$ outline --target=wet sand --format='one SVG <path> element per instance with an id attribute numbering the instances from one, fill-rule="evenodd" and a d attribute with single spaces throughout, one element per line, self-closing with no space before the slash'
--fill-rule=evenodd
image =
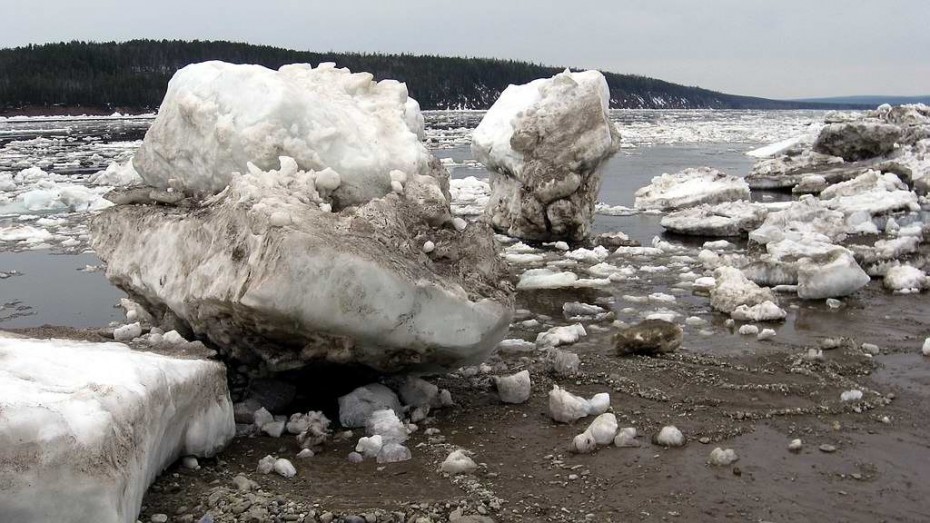
<path id="1" fill-rule="evenodd" d="M 299 449 L 294 438 L 240 437 L 216 460 L 202 460 L 202 470 L 168 469 L 146 497 L 142 520 L 157 512 L 196 519 L 209 511 L 216 521 L 249 520 L 233 514 L 231 478 L 241 473 L 260 484 L 263 493 L 252 506 L 278 507 L 278 521 L 298 514 L 381 515 L 380 521 L 401 520 L 391 512 L 404 512 L 404 521 L 445 521 L 457 507 L 467 514 L 486 513 L 496 521 L 859 521 L 924 521 L 930 488 L 930 401 L 930 361 L 918 353 L 924 334 L 930 332 L 930 309 L 924 296 L 890 296 L 875 282 L 840 309 L 796 301 L 785 324 L 773 324 L 779 335 L 767 342 L 733 333 L 719 314 L 710 313 L 705 297 L 681 295 L 674 308 L 707 318 L 712 336 L 686 326 L 684 346 L 675 354 L 659 357 L 616 357 L 612 349 L 610 324 L 586 324 L 590 336 L 566 349 L 580 354 L 582 374 L 571 379 L 551 376 L 539 354 L 493 356 L 490 373 L 467 377 L 461 373 L 438 377 L 433 382 L 451 391 L 457 406 L 436 412 L 429 425 L 439 429 L 444 441 L 424 435 L 425 424 L 409 440 L 412 461 L 380 466 L 371 461 L 356 465 L 345 461 L 362 431 L 306 461 L 292 459 Z M 591 417 L 571 425 L 555 424 L 548 415 L 548 391 L 555 382 L 584 397 L 607 391 L 621 427 L 637 427 L 642 445 L 638 448 L 603 447 L 589 456 L 567 452 L 573 436 L 583 431 Z M 673 277 L 660 275 L 649 281 L 626 282 L 605 290 L 520 292 L 517 307 L 552 317 L 555 324 L 569 323 L 560 315 L 563 302 L 668 289 Z M 521 405 L 500 404 L 489 377 L 523 370 L 529 369 L 534 380 L 531 401 Z M 450 451 L 460 447 L 470 450 L 481 465 L 478 473 L 468 479 L 444 477 L 438 466 Z M 289 457 L 299 471 L 291 480 L 255 472 L 257 461 L 268 453 Z M 673 424 L 689 438 L 685 448 L 667 449 L 652 444 L 649 439 L 663 426 Z M 707 466 L 709 452 L 715 447 L 733 448 L 741 458 L 732 467 Z M 824 361 L 809 361 L 801 356 L 827 338 L 842 337 L 841 347 L 824 351 Z M 855 388 L 865 393 L 860 402 L 841 402 L 840 393 Z M 335 397 L 315 399 L 334 418 Z M 539 329 L 514 329 L 510 336 L 531 339 Z M 882 353 L 873 357 L 860 348 L 862 343 L 877 343 Z M 793 438 L 803 439 L 803 450 L 795 455 L 786 448 Z M 823 443 L 837 447 L 833 454 L 818 450 Z M 345 382 L 340 388 L 346 390 L 358 384 Z"/>

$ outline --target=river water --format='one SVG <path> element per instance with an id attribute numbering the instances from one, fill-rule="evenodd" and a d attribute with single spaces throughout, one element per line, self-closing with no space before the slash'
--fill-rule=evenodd
<path id="1" fill-rule="evenodd" d="M 88 185 L 87 176 L 106 168 L 110 162 L 127 160 L 138 147 L 152 120 L 151 116 L 130 118 L 44 119 L 0 119 L 0 190 L 5 173 L 10 176 L 36 166 L 51 174 L 8 191 L 0 191 L 0 239 L 6 231 L 27 227 L 50 230 L 55 241 L 38 239 L 33 244 L 0 240 L 0 274 L 14 274 L 0 280 L 0 327 L 12 328 L 31 327 L 47 324 L 76 327 L 104 326 L 123 317 L 120 310 L 114 307 L 123 293 L 109 285 L 101 271 L 84 271 L 85 266 L 99 266 L 99 260 L 87 250 L 86 215 L 78 210 L 56 208 L 40 211 L 25 211 L 21 197 L 25 190 L 70 185 Z M 690 167 L 707 166 L 744 176 L 753 163 L 745 151 L 804 132 L 823 118 L 823 113 L 815 111 L 622 111 L 612 111 L 612 119 L 620 126 L 624 148 L 604 166 L 600 201 L 609 205 L 632 206 L 634 190 L 648 184 L 653 176 Z M 426 112 L 427 143 L 437 156 L 453 160 L 449 167 L 453 177 L 487 177 L 487 172 L 472 160 L 469 143 L 470 131 L 480 122 L 483 112 Z M 622 231 L 645 244 L 662 232 L 658 215 L 639 214 L 631 216 L 596 216 L 595 232 Z"/>

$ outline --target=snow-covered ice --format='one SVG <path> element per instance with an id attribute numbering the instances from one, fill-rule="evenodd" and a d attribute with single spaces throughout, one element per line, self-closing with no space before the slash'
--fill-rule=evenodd
<path id="1" fill-rule="evenodd" d="M 674 233 L 701 236 L 721 236 L 726 237 L 743 235 L 761 226 L 768 212 L 767 206 L 739 200 L 731 202 L 725 202 L 714 205 L 705 204 L 675 211 L 663 217 L 660 223 L 665 228 Z"/>
<path id="2" fill-rule="evenodd" d="M 491 171 L 491 198 L 485 212 L 495 229 L 515 237 L 538 240 L 570 239 L 579 241 L 588 235 L 600 182 L 600 165 L 619 149 L 620 137 L 608 113 L 609 91 L 604 76 L 598 71 L 571 72 L 566 71 L 551 78 L 539 79 L 523 85 L 510 85 L 487 112 L 472 136 L 472 154 Z"/>
<path id="3" fill-rule="evenodd" d="M 146 489 L 163 469 L 182 456 L 213 456 L 234 436 L 233 410 L 226 384 L 225 368 L 215 361 L 183 360 L 134 351 L 119 343 L 93 343 L 63 340 L 35 340 L 0 335 L 0 412 L 0 462 L 6 464 L 0 470 L 0 521 L 56 521 L 135 522 Z"/>
<path id="4" fill-rule="evenodd" d="M 700 168 L 691 168 L 672 174 L 667 173 L 652 179 L 651 184 L 636 191 L 634 205 L 635 209 L 646 210 L 652 209 L 663 210 L 672 210 L 704 204 L 714 204 L 739 200 L 748 200 L 750 195 L 749 186 L 740 178 L 726 174 L 715 169 L 704 167 Z"/>
<path id="5" fill-rule="evenodd" d="M 578 280 L 578 276 L 573 272 L 548 269 L 530 269 L 521 274 L 516 288 L 520 290 L 541 289 L 550 289 L 568 287 L 574 286 Z"/>
<path id="6" fill-rule="evenodd" d="M 473 472 L 477 469 L 477 465 L 462 449 L 457 449 L 449 454 L 440 466 L 440 470 L 445 473 L 452 474 L 468 474 Z"/>
<path id="7" fill-rule="evenodd" d="M 603 413 L 596 417 L 588 427 L 585 432 L 589 433 L 593 438 L 597 445 L 603 446 L 612 443 L 617 433 L 618 427 L 616 416 L 612 413 Z"/>
<path id="8" fill-rule="evenodd" d="M 402 407 L 399 398 L 390 388 L 378 383 L 374 383 L 357 388 L 338 399 L 340 424 L 344 427 L 351 428 L 364 427 L 374 412 L 379 410 L 390 409 L 397 413 L 402 413 Z"/>
<path id="9" fill-rule="evenodd" d="M 915 267 L 908 265 L 900 265 L 889 268 L 884 277 L 883 283 L 885 287 L 896 292 L 903 293 L 907 293 L 920 292 L 928 287 L 928 278 L 925 272 Z"/>
<path id="10" fill-rule="evenodd" d="M 155 120 L 132 163 L 147 184 L 161 188 L 171 187 L 189 194 L 215 194 L 226 188 L 235 172 L 246 172 L 249 162 L 266 171 L 277 167 L 279 156 L 292 157 L 301 171 L 324 173 L 333 180 L 325 183 L 321 175 L 317 189 L 331 191 L 339 208 L 366 202 L 391 192 L 391 172 L 396 170 L 410 176 L 427 174 L 431 159 L 422 142 L 424 122 L 417 103 L 408 97 L 406 85 L 392 80 L 374 82 L 370 73 L 353 73 L 326 63 L 314 68 L 305 64 L 285 65 L 276 71 L 259 66 L 208 62 L 186 66 L 174 74 Z"/>
<path id="11" fill-rule="evenodd" d="M 542 348 L 556 347 L 575 343 L 583 337 L 587 335 L 585 328 L 579 323 L 565 326 L 554 327 L 544 332 L 538 334 L 536 341 L 537 347 Z"/>
<path id="12" fill-rule="evenodd" d="M 685 445 L 685 438 L 682 432 L 676 426 L 664 426 L 655 437 L 656 444 L 668 447 L 679 447 Z"/>
<path id="13" fill-rule="evenodd" d="M 422 176 L 407 179 L 404 199 L 392 194 L 359 207 L 355 213 L 331 213 L 319 208 L 319 203 L 306 199 L 318 195 L 311 175 L 297 170 L 293 161 L 282 159 L 281 172 L 256 171 L 233 179 L 231 188 L 205 202 L 198 213 L 181 212 L 169 206 L 119 205 L 93 219 L 93 248 L 107 263 L 107 276 L 130 294 L 186 322 L 196 332 L 244 362 L 259 357 L 273 369 L 294 368 L 329 354 L 344 362 L 347 355 L 377 369 L 396 370 L 405 363 L 396 351 L 409 355 L 414 365 L 428 366 L 432 360 L 451 364 L 482 360 L 505 335 L 511 308 L 510 291 L 498 287 L 503 279 L 503 263 L 499 264 L 489 229 L 475 225 L 463 231 L 433 225 L 450 216 L 438 179 Z M 247 342 L 257 323 L 262 326 L 261 340 L 305 341 L 301 351 L 282 352 L 279 347 Z M 432 260 L 413 238 L 428 229 L 441 256 Z M 446 321 L 450 314 L 459 319 L 454 323 Z M 349 349 L 329 352 L 336 345 Z M 437 271 L 443 264 L 452 270 Z M 346 237 L 345 230 L 359 231 Z"/>
<path id="14" fill-rule="evenodd" d="M 715 287 L 710 291 L 711 299 L 711 308 L 731 315 L 742 305 L 752 307 L 767 302 L 777 305 L 777 300 L 770 289 L 760 287 L 745 277 L 740 270 L 732 267 L 720 267 L 714 271 Z M 747 315 L 750 311 L 744 311 Z"/>
<path id="15" fill-rule="evenodd" d="M 409 436 L 409 431 L 406 425 L 401 421 L 393 410 L 389 409 L 375 411 L 366 422 L 366 432 L 371 436 L 380 436 L 384 445 L 391 443 L 395 443 L 399 444 L 405 442 Z"/>
<path id="16" fill-rule="evenodd" d="M 602 393 L 596 395 L 589 400 L 573 394 L 555 384 L 549 394 L 549 408 L 551 417 L 557 422 L 570 423 L 590 415 L 601 415 L 609 408 L 609 395 Z"/>
<path id="17" fill-rule="evenodd" d="M 717 447 L 711 451 L 708 461 L 709 464 L 713 466 L 728 466 L 737 461 L 738 461 L 739 457 L 733 449 L 724 449 Z"/>
<path id="18" fill-rule="evenodd" d="M 531 381 L 529 371 L 524 370 L 510 376 L 500 377 L 495 377 L 494 382 L 499 396 L 502 402 L 514 404 L 523 403 L 529 399 L 531 391 Z"/>

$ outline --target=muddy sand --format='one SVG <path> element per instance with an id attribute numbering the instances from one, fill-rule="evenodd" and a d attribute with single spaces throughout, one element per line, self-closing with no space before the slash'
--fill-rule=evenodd
<path id="1" fill-rule="evenodd" d="M 168 514 L 170 521 L 196 521 L 208 512 L 215 521 L 406 521 L 443 521 L 465 515 L 485 515 L 496 521 L 809 521 L 927 521 L 930 495 L 930 362 L 919 354 L 920 334 L 930 332 L 930 311 L 923 296 L 889 296 L 874 283 L 839 310 L 801 303 L 774 340 L 764 342 L 730 333 L 720 316 L 710 316 L 716 334 L 704 337 L 688 329 L 680 352 L 663 357 L 615 357 L 611 346 L 612 329 L 589 329 L 589 336 L 568 349 L 580 354 L 582 374 L 574 378 L 554 378 L 538 355 L 494 356 L 485 371 L 466 378 L 467 371 L 435 378 L 434 383 L 451 391 L 457 406 L 438 411 L 411 436 L 412 460 L 400 464 L 350 463 L 346 460 L 361 431 L 307 460 L 293 459 L 299 448 L 293 437 L 238 437 L 217 459 L 201 460 L 200 471 L 171 467 L 149 490 L 140 519 L 147 522 L 154 513 Z M 607 391 L 620 426 L 638 428 L 640 448 L 603 447 L 591 455 L 573 455 L 566 450 L 574 435 L 582 432 L 591 418 L 569 425 L 555 424 L 548 415 L 548 391 L 555 382 L 585 397 Z M 531 401 L 520 405 L 501 404 L 489 377 L 525 369 L 534 377 Z M 579 297 L 577 291 L 522 293 L 518 307 L 555 316 L 555 305 Z M 449 452 L 460 447 L 473 452 L 480 469 L 472 476 L 451 478 L 439 472 L 439 465 Z M 293 479 L 254 472 L 259 459 L 268 454 L 291 458 L 299 472 Z M 685 447 L 668 449 L 651 444 L 650 439 L 664 425 L 677 425 L 689 440 Z M 713 467 L 707 464 L 709 452 L 716 446 L 735 449 L 740 459 L 733 466 Z M 822 361 L 804 359 L 806 348 L 832 344 L 821 339 L 840 335 L 839 347 L 824 351 Z M 359 384 L 346 382 L 314 408 L 324 408 L 335 418 L 335 396 Z M 231 480 L 240 473 L 255 481 L 260 491 L 239 493 Z M 856 389 L 865 393 L 861 402 L 840 402 L 841 392 Z M 881 353 L 873 357 L 859 347 L 863 342 L 879 345 Z M 798 437 L 804 444 L 799 454 L 788 451 L 788 443 Z M 426 427 L 438 428 L 439 435 L 425 436 Z M 820 450 L 822 444 L 835 447 L 833 453 Z"/>
<path id="2" fill-rule="evenodd" d="M 658 306 L 706 320 L 705 326 L 686 326 L 683 347 L 671 355 L 619 357 L 614 354 L 611 322 L 584 322 L 589 336 L 564 348 L 581 356 L 581 373 L 569 378 L 552 375 L 540 351 L 493 355 L 486 365 L 428 379 L 451 392 L 456 406 L 432 412 L 407 443 L 414 457 L 408 462 L 380 465 L 371 459 L 356 465 L 346 461 L 363 431 L 356 428 L 351 437 L 334 437 L 321 452 L 306 461 L 294 458 L 300 449 L 294 437 L 239 437 L 215 459 L 201 459 L 199 470 L 170 466 L 148 491 L 139 520 L 149 522 L 156 513 L 176 522 L 311 521 L 715 521 L 926 521 L 930 512 L 930 359 L 920 355 L 920 347 L 930 328 L 930 307 L 924 295 L 890 295 L 876 280 L 834 310 L 823 303 L 781 298 L 789 315 L 786 322 L 758 326 L 777 329 L 777 337 L 766 341 L 737 334 L 721 314 L 710 312 L 707 298 L 673 288 L 678 279 L 671 270 L 597 289 L 520 291 L 517 304 L 522 318 L 535 318 L 545 325 L 527 328 L 516 322 L 509 337 L 533 340 L 546 326 L 573 323 L 562 316 L 563 302 L 601 303 L 612 298 L 618 320 L 631 324 L 657 305 L 624 301 L 656 292 L 673 292 L 677 301 Z M 567 425 L 554 423 L 548 413 L 548 393 L 554 383 L 584 397 L 607 391 L 620 426 L 638 429 L 639 448 L 603 447 L 588 456 L 568 452 L 573 437 L 585 430 L 592 417 Z M 374 379 L 348 372 L 322 372 L 304 378 L 304 389 L 285 414 L 319 408 L 337 420 L 336 397 Z M 528 368 L 534 382 L 531 400 L 518 406 L 500 403 L 490 377 L 512 373 Z M 480 467 L 474 475 L 451 477 L 439 472 L 439 464 L 456 447 L 469 450 Z M 258 460 L 268 454 L 291 459 L 299 473 L 292 479 L 255 472 Z M 662 448 L 649 441 L 664 425 L 676 425 L 688 439 L 684 448 Z M 48 327 L 18 331 L 33 336 L 102 338 L 101 332 Z M 734 448 L 740 459 L 726 468 L 707 465 L 712 448 Z M 840 395 L 850 389 L 864 392 L 861 401 L 842 402 Z M 825 348 L 822 360 L 804 357 L 811 347 Z M 804 444 L 799 453 L 789 451 L 788 443 L 798 437 Z M 231 389 L 241 390 L 241 377 L 231 371 Z M 877 344 L 880 353 L 873 355 L 862 344 Z"/>

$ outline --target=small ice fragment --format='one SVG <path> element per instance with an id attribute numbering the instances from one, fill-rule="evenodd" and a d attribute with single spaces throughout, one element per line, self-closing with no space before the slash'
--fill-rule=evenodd
<path id="1" fill-rule="evenodd" d="M 563 423 L 570 423 L 589 415 L 590 403 L 586 400 L 567 391 L 555 384 L 549 394 L 549 403 L 550 415 L 555 421 Z"/>
<path id="2" fill-rule="evenodd" d="M 276 421 L 262 425 L 261 430 L 268 435 L 274 438 L 280 438 L 285 430 L 286 423 L 282 421 Z"/>
<path id="3" fill-rule="evenodd" d="M 422 249 L 422 251 L 427 254 L 432 253 L 435 248 L 435 244 L 431 241 L 427 241 L 423 244 Z"/>
<path id="4" fill-rule="evenodd" d="M 113 335 L 115 340 L 120 342 L 129 341 L 142 335 L 142 330 L 141 325 L 138 321 L 137 322 L 122 326 L 114 330 Z"/>
<path id="5" fill-rule="evenodd" d="M 759 332 L 758 326 L 750 324 L 745 324 L 740 327 L 738 331 L 740 335 L 757 335 Z"/>
<path id="6" fill-rule="evenodd" d="M 792 452 L 800 452 L 803 446 L 802 440 L 800 439 L 794 439 L 789 443 L 788 448 L 788 450 Z"/>
<path id="7" fill-rule="evenodd" d="M 288 460 L 283 458 L 278 458 L 274 463 L 273 467 L 274 471 L 283 477 L 288 478 L 293 477 L 298 473 L 292 463 Z"/>
<path id="8" fill-rule="evenodd" d="M 770 339 L 776 337 L 776 331 L 767 328 L 760 331 L 756 338 L 761 341 Z"/>
<path id="9" fill-rule="evenodd" d="M 580 454 L 585 454 L 593 452 L 596 448 L 597 444 L 594 437 L 587 431 L 574 437 L 570 449 L 573 452 Z"/>
<path id="10" fill-rule="evenodd" d="M 636 439 L 637 433 L 636 429 L 632 427 L 625 427 L 620 430 L 614 440 L 614 445 L 621 448 L 636 447 L 640 445 Z"/>
<path id="11" fill-rule="evenodd" d="M 400 462 L 410 460 L 412 456 L 408 448 L 399 443 L 389 442 L 383 446 L 377 457 L 377 461 L 379 464 Z"/>
<path id="12" fill-rule="evenodd" d="M 685 321 L 686 325 L 693 326 L 701 326 L 706 325 L 707 321 L 699 317 L 695 316 L 689 316 Z"/>
<path id="13" fill-rule="evenodd" d="M 383 441 L 382 436 L 378 435 L 367 437 L 361 437 L 359 440 L 355 450 L 364 456 L 373 458 L 378 456 L 383 446 Z"/>
<path id="14" fill-rule="evenodd" d="M 526 369 L 513 375 L 504 377 L 495 377 L 494 380 L 498 393 L 502 402 L 514 404 L 524 403 L 529 399 L 531 391 L 531 381 L 529 372 Z"/>
<path id="15" fill-rule="evenodd" d="M 804 358 L 810 361 L 822 361 L 824 358 L 822 349 L 816 348 L 809 348 Z"/>
<path id="16" fill-rule="evenodd" d="M 724 449 L 717 447 L 711 451 L 708 462 L 711 466 L 727 466 L 739 460 L 737 455 L 733 449 Z"/>
<path id="17" fill-rule="evenodd" d="M 861 390 L 849 390 L 841 393 L 841 401 L 846 402 L 854 401 L 858 401 L 862 399 L 863 395 Z"/>
<path id="18" fill-rule="evenodd" d="M 187 340 L 175 330 L 164 333 L 162 339 L 164 343 L 169 344 L 175 344 L 186 343 Z"/>
<path id="19" fill-rule="evenodd" d="M 685 438 L 681 431 L 676 426 L 664 426 L 655 437 L 655 443 L 662 446 L 671 447 L 679 447 L 685 445 Z"/>
<path id="20" fill-rule="evenodd" d="M 608 445 L 614 440 L 618 427 L 616 416 L 612 413 L 605 413 L 598 416 L 589 426 L 586 431 L 590 434 L 598 445 Z"/>
<path id="21" fill-rule="evenodd" d="M 263 407 L 261 407 L 253 413 L 254 425 L 260 428 L 267 424 L 272 423 L 274 419 L 273 415 L 269 411 Z"/>
<path id="22" fill-rule="evenodd" d="M 259 461 L 257 468 L 257 472 L 264 474 L 268 474 L 272 472 L 274 468 L 276 461 L 274 457 L 270 455 L 267 455 Z"/>
<path id="23" fill-rule="evenodd" d="M 187 469 L 196 470 L 200 468 L 198 460 L 195 456 L 186 456 L 182 458 L 182 466 Z"/>
<path id="24" fill-rule="evenodd" d="M 610 406 L 610 398 L 608 393 L 597 393 L 589 401 L 589 406 L 588 415 L 600 415 L 606 412 Z"/>
<path id="25" fill-rule="evenodd" d="M 442 472 L 455 475 L 458 474 L 468 474 L 474 472 L 477 468 L 476 464 L 463 450 L 455 450 L 449 454 L 442 464 L 440 468 Z"/>

